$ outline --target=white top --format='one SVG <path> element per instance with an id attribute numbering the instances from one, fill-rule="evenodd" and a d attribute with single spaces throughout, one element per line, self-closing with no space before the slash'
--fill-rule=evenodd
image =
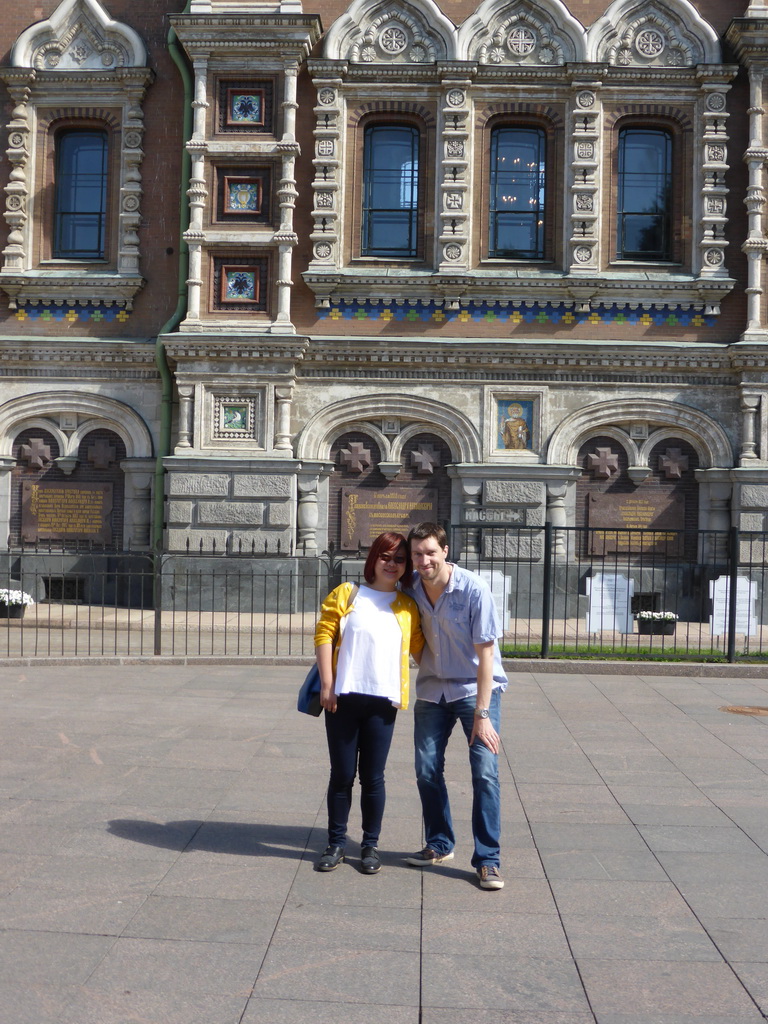
<path id="1" fill-rule="evenodd" d="M 358 693 L 387 698 L 399 707 L 401 699 L 400 667 L 402 635 L 398 621 L 391 608 L 397 593 L 378 591 L 362 584 L 356 597 L 352 611 L 341 620 L 344 624 L 338 657 L 335 690 L 337 696 L 346 693 Z"/>

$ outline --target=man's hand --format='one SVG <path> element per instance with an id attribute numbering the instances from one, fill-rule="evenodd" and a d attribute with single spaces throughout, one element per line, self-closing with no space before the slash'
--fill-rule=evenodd
<path id="1" fill-rule="evenodd" d="M 498 754 L 500 747 L 500 738 L 490 720 L 476 717 L 475 718 L 469 741 L 470 747 L 476 738 L 487 746 L 494 754 Z"/>

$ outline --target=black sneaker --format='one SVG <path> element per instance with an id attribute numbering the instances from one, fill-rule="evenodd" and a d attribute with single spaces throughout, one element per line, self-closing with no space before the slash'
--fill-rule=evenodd
<path id="1" fill-rule="evenodd" d="M 420 867 L 437 865 L 452 860 L 454 856 L 453 850 L 442 855 L 429 847 L 426 847 L 422 850 L 406 857 L 406 862 L 411 865 Z"/>
<path id="2" fill-rule="evenodd" d="M 344 861 L 344 848 L 339 846 L 328 846 L 316 865 L 315 870 L 322 872 L 326 872 L 334 870 Z"/>
<path id="3" fill-rule="evenodd" d="M 483 865 L 477 871 L 479 885 L 482 889 L 491 890 L 498 890 L 504 887 L 504 882 L 497 867 L 492 865 Z"/>
<path id="4" fill-rule="evenodd" d="M 371 874 L 378 873 L 382 866 L 379 852 L 377 848 L 372 846 L 366 846 L 361 849 L 361 871 L 365 874 Z"/>

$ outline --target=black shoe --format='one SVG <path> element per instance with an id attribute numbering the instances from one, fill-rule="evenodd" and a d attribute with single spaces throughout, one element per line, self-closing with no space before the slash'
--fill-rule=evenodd
<path id="1" fill-rule="evenodd" d="M 326 872 L 334 870 L 344 861 L 344 848 L 339 846 L 328 846 L 316 865 L 315 870 L 322 872 Z"/>
<path id="2" fill-rule="evenodd" d="M 367 846 L 361 848 L 361 871 L 365 874 L 373 874 L 379 872 L 382 866 L 379 852 L 377 848 L 372 846 Z"/>

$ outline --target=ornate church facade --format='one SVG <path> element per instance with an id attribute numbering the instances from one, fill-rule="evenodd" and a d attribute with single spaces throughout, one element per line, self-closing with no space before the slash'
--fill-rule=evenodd
<path id="1" fill-rule="evenodd" d="M 183 10 L 152 0 L 19 0 L 3 19 L 4 224 L 0 278 L 0 546 L 93 540 L 116 549 L 219 550 L 230 544 L 278 556 L 312 557 L 330 547 L 352 552 L 382 529 L 428 518 L 451 523 L 715 529 L 768 529 L 768 347 L 765 78 L 768 71 L 768 2 L 741 0 L 534 0 L 359 0 L 316 3 L 191 0 Z"/>

